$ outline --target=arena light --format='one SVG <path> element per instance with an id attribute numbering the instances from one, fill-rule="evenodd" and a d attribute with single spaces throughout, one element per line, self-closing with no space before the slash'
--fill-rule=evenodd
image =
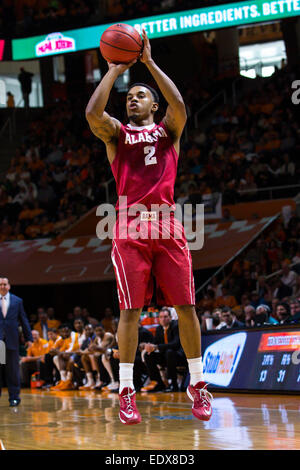
<path id="1" fill-rule="evenodd" d="M 300 15 L 300 0 L 287 0 L 271 1 L 257 0 L 226 4 L 160 15 L 125 21 L 140 31 L 144 27 L 150 38 L 156 38 L 209 30 L 214 30 L 223 28 L 277 20 Z M 93 49 L 99 46 L 100 38 L 105 29 L 113 23 L 66 31 L 62 33 L 57 32 L 50 35 L 45 35 L 13 40 L 12 44 L 13 60 L 23 60 L 82 50 Z M 36 48 L 41 43 L 40 47 Z"/>

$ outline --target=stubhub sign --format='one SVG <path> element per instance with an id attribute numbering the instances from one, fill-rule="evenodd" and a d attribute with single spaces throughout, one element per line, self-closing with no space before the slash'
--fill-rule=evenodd
<path id="1" fill-rule="evenodd" d="M 206 348 L 203 358 L 203 365 L 204 379 L 211 384 L 226 387 L 230 384 L 236 370 L 246 342 L 247 337 L 247 333 L 243 332 L 229 335 L 213 343 Z"/>

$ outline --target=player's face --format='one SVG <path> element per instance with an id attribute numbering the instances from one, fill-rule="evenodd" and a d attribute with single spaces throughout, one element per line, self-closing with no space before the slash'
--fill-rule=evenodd
<path id="1" fill-rule="evenodd" d="M 128 118 L 134 122 L 139 122 L 149 118 L 157 109 L 158 107 L 157 103 L 154 102 L 153 97 L 150 91 L 146 87 L 140 86 L 135 86 L 128 91 L 127 98 L 126 107 Z"/>

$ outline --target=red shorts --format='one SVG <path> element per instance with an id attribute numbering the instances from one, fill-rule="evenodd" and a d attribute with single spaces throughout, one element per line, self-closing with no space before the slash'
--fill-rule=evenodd
<path id="1" fill-rule="evenodd" d="M 171 218 L 171 227 L 169 239 L 162 239 L 162 234 L 164 230 L 164 220 L 155 221 L 156 229 L 161 237 L 157 238 L 133 239 L 128 235 L 126 239 L 120 238 L 119 223 L 117 219 L 114 231 L 114 236 L 111 255 L 116 278 L 120 309 L 126 309 L 141 308 L 145 305 L 149 305 L 152 299 L 154 283 L 153 277 L 156 281 L 156 301 L 158 305 L 195 305 L 195 290 L 191 256 L 182 225 L 177 219 Z M 152 221 L 140 221 L 140 226 L 144 233 L 150 233 Z M 181 233 L 180 239 L 174 236 L 175 229 Z"/>

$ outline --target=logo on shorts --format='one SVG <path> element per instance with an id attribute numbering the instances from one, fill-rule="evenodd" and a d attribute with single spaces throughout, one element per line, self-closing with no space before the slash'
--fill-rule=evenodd
<path id="1" fill-rule="evenodd" d="M 108 203 L 99 205 L 95 214 L 101 218 L 97 225 L 96 230 L 97 237 L 102 240 L 115 238 L 122 239 L 174 239 L 188 241 L 188 248 L 191 250 L 199 250 L 203 248 L 204 240 L 204 222 L 205 204 L 184 204 L 183 208 L 180 204 L 174 204 L 172 207 L 167 204 L 151 204 L 151 211 L 144 204 L 136 204 L 128 207 L 127 196 L 120 196 L 119 201 L 118 224 L 116 224 L 117 217 L 115 207 Z"/>
<path id="2" fill-rule="evenodd" d="M 0 364 L 6 364 L 6 347 L 4 341 L 1 341 L 0 339 Z"/>
<path id="3" fill-rule="evenodd" d="M 153 211 L 151 211 L 153 212 L 147 211 L 145 212 L 141 212 L 141 221 L 148 221 L 157 220 L 157 213 Z"/>

